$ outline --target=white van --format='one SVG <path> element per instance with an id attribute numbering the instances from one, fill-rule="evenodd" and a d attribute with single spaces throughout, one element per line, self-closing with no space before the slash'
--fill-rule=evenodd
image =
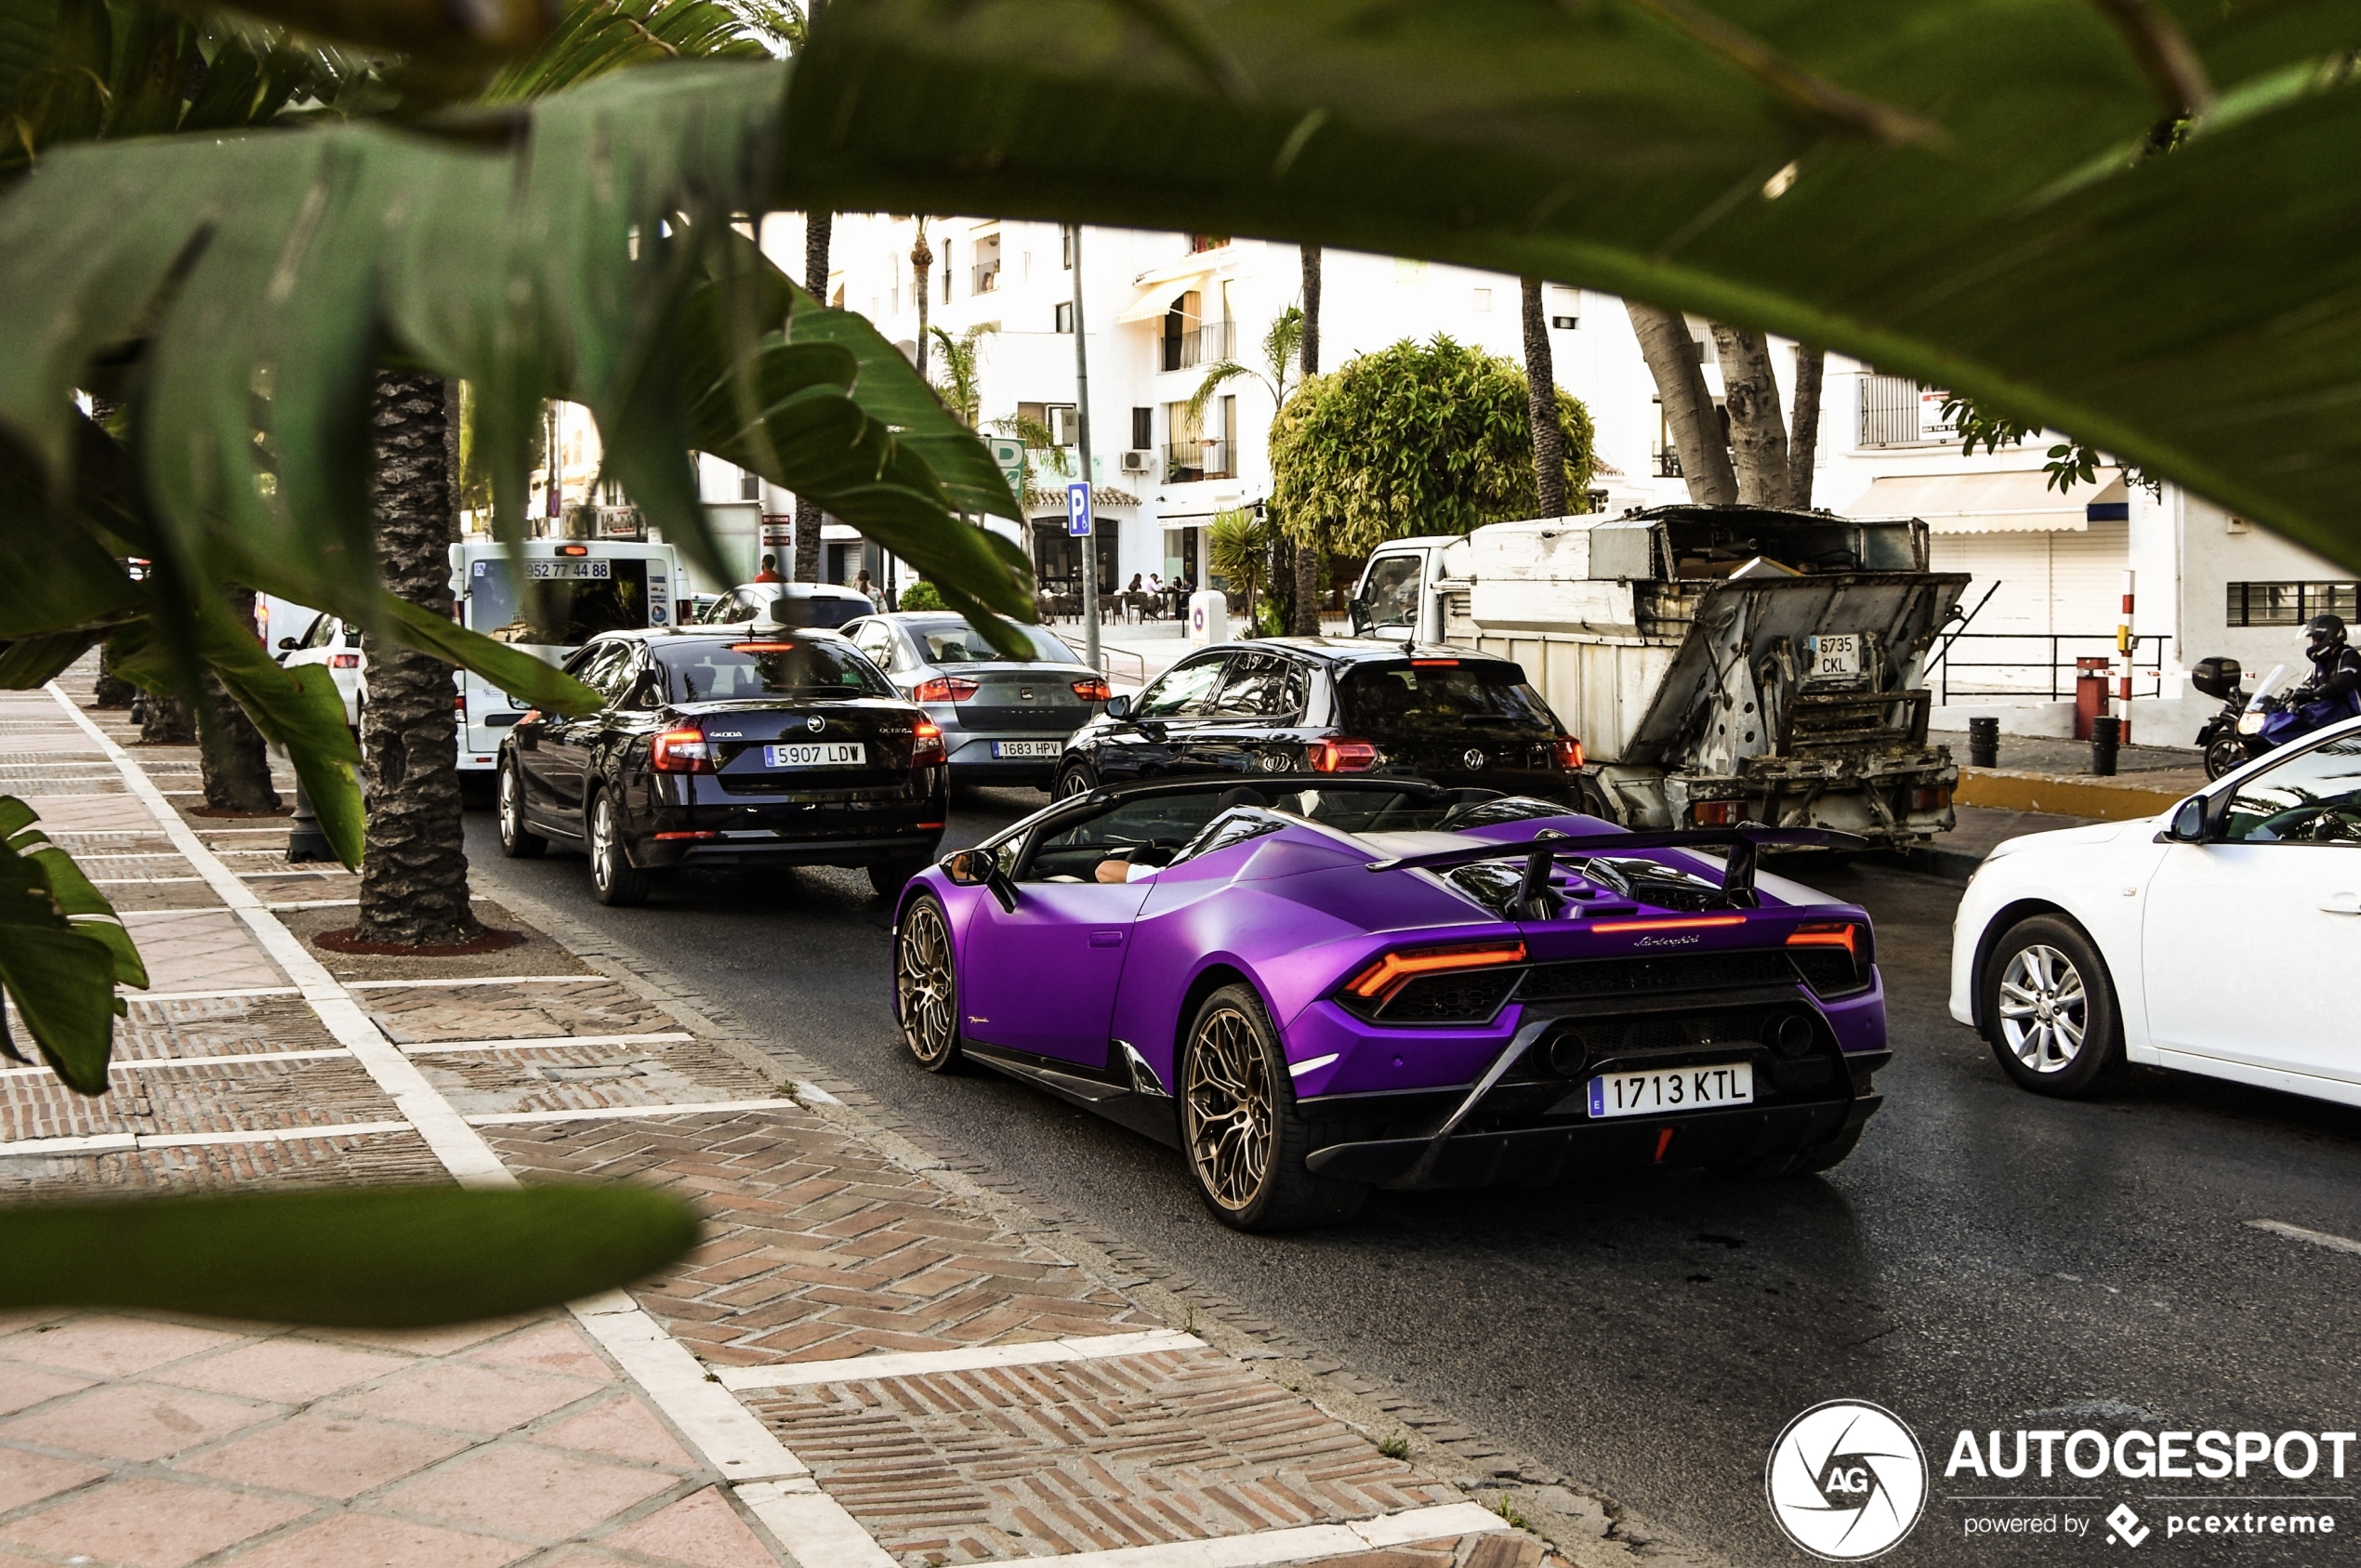
<path id="1" fill-rule="evenodd" d="M 672 546 L 621 540 L 532 539 L 522 545 L 524 581 L 520 585 L 506 547 L 496 541 L 473 539 L 450 547 L 454 591 L 459 620 L 470 630 L 529 652 L 554 665 L 600 632 L 672 626 L 686 616 L 686 607 L 673 597 L 685 587 Z M 458 673 L 461 723 L 458 765 L 463 772 L 495 771 L 502 734 L 520 720 L 527 705 L 471 671 Z"/>

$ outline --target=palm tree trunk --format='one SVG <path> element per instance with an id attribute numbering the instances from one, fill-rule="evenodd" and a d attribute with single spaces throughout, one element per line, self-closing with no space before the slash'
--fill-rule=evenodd
<path id="1" fill-rule="evenodd" d="M 94 689 L 93 707 L 103 709 L 128 708 L 138 689 L 113 671 L 112 660 L 112 643 L 101 642 L 99 666 Z"/>
<path id="2" fill-rule="evenodd" d="M 1737 499 L 1737 483 L 1721 428 L 1699 366 L 1697 347 L 1682 314 L 1627 300 L 1627 309 L 1657 392 L 1692 501 L 1703 505 L 1731 504 Z"/>
<path id="3" fill-rule="evenodd" d="M 1568 514 L 1567 479 L 1557 389 L 1541 279 L 1527 276 L 1522 280 L 1523 345 L 1529 398 L 1529 415 L 1536 474 L 1538 518 L 1556 518 Z"/>
<path id="4" fill-rule="evenodd" d="M 817 582 L 821 576 L 823 511 L 817 503 L 798 494 L 795 510 L 792 581 Z M 806 290 L 825 305 L 831 267 L 832 212 L 813 212 L 807 215 L 806 257 Z M 811 0 L 809 20 L 816 22 L 823 7 L 823 0 Z"/>
<path id="5" fill-rule="evenodd" d="M 198 737 L 193 715 L 186 702 L 177 693 L 148 692 L 141 705 L 140 744 L 152 745 L 194 744 Z"/>
<path id="6" fill-rule="evenodd" d="M 1320 631 L 1320 611 L 1325 593 L 1325 553 L 1320 547 L 1298 540 L 1293 547 L 1294 590 L 1291 631 L 1298 636 L 1318 636 Z M 1303 324 L 1297 354 L 1300 377 L 1307 378 L 1318 373 L 1320 348 L 1319 330 L 1322 279 L 1322 252 L 1316 245 L 1300 247 Z"/>
<path id="7" fill-rule="evenodd" d="M 1826 350 L 1801 344 L 1798 345 L 1792 414 L 1789 424 L 1789 498 L 1787 504 L 1797 510 L 1809 510 L 1812 505 L 1826 355 Z"/>
<path id="8" fill-rule="evenodd" d="M 465 942 L 482 933 L 471 912 L 458 771 L 452 665 L 372 634 L 364 634 L 368 697 L 363 718 L 363 782 L 368 806 L 357 940 L 406 944 Z M 373 415 L 377 447 L 374 498 L 381 572 L 389 590 L 443 617 L 452 610 L 448 552 L 455 522 L 455 402 L 450 384 L 438 377 L 379 372 Z"/>
<path id="9" fill-rule="evenodd" d="M 209 810 L 256 813 L 276 811 L 282 803 L 271 784 L 266 741 L 248 715 L 209 672 L 204 679 L 215 723 L 209 730 L 201 731 L 201 776 L 206 805 Z M 244 626 L 253 625 L 256 595 L 252 588 L 231 586 L 224 590 L 230 613 Z"/>
<path id="10" fill-rule="evenodd" d="M 1766 340 L 1761 333 L 1716 322 L 1711 325 L 1722 375 L 1736 474 L 1738 499 L 1742 504 L 1784 507 L 1791 496 L 1787 431 Z"/>

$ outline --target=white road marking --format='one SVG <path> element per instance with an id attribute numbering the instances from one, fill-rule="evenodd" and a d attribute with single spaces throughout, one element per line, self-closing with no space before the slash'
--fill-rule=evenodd
<path id="1" fill-rule="evenodd" d="M 534 1112 L 468 1115 L 465 1119 L 472 1127 L 479 1127 L 732 1113 L 761 1110 L 799 1108 L 798 1100 L 780 1098 L 706 1102 L 681 1102 L 637 1106 L 611 1106 Z"/>
<path id="2" fill-rule="evenodd" d="M 736 1390 L 791 1387 L 888 1377 L 921 1377 L 943 1373 L 1013 1366 L 1050 1364 L 1205 1348 L 1206 1342 L 1191 1333 L 1162 1329 L 1134 1333 L 1073 1337 L 1034 1343 L 968 1347 L 938 1351 L 885 1353 L 826 1361 L 719 1369 L 718 1375 L 724 1387 Z"/>
<path id="3" fill-rule="evenodd" d="M 486 1052 L 511 1049 L 537 1049 L 561 1048 L 572 1045 L 606 1047 L 684 1042 L 694 1038 L 687 1032 L 659 1032 L 641 1034 L 574 1036 L 559 1035 L 464 1041 L 403 1043 L 402 1049 L 411 1055 L 459 1052 Z"/>
<path id="4" fill-rule="evenodd" d="M 289 986 L 150 993 L 125 997 L 129 1002 L 157 1002 L 226 999 L 301 995 L 297 988 Z M 187 913 L 223 913 L 219 907 L 211 907 L 201 911 L 191 911 Z"/>
<path id="5" fill-rule="evenodd" d="M 1057 1564 L 1061 1568 L 1251 1568 L 1309 1561 L 1458 1535 L 1502 1531 L 1511 1528 L 1502 1517 L 1472 1502 L 1419 1508 L 1347 1523 L 1312 1525 L 1204 1539 L 1022 1560 L 1030 1564 Z"/>
<path id="6" fill-rule="evenodd" d="M 126 1073 L 204 1065 L 219 1065 L 302 1061 L 348 1057 L 351 1053 L 341 1048 L 336 1048 L 150 1059 L 130 1059 L 110 1061 L 110 1073 Z M 0 1079 L 50 1074 L 46 1066 L 0 1068 Z"/>
<path id="7" fill-rule="evenodd" d="M 2361 1242 L 2339 1235 L 2308 1229 L 2275 1219 L 2257 1219 L 2246 1222 L 2249 1227 L 2281 1235 L 2287 1238 L 2328 1249 L 2361 1256 Z"/>

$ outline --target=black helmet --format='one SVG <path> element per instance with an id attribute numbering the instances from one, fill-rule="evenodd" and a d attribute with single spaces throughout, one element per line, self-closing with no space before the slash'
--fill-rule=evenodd
<path id="1" fill-rule="evenodd" d="M 2347 628 L 2343 619 L 2332 613 L 2323 613 L 2314 617 L 2306 626 L 2308 652 L 2315 657 L 2345 645 L 2347 639 Z"/>

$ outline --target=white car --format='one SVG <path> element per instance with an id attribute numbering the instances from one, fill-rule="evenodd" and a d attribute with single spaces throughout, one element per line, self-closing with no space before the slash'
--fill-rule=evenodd
<path id="1" fill-rule="evenodd" d="M 1984 1034 L 2009 1076 L 2032 1091 L 2070 1097 L 2089 1092 L 2122 1061 L 2178 1069 L 2351 1104 L 2361 1104 L 2361 1018 L 2344 986 L 2361 957 L 2361 719 L 2334 725 L 2249 764 L 2157 817 L 2026 836 L 1998 845 L 1970 883 L 1955 922 L 1950 1012 Z"/>
<path id="2" fill-rule="evenodd" d="M 301 637 L 282 638 L 276 656 L 284 666 L 317 665 L 326 666 L 346 709 L 348 722 L 357 732 L 365 701 L 365 662 L 360 627 L 324 612 L 314 618 Z"/>

